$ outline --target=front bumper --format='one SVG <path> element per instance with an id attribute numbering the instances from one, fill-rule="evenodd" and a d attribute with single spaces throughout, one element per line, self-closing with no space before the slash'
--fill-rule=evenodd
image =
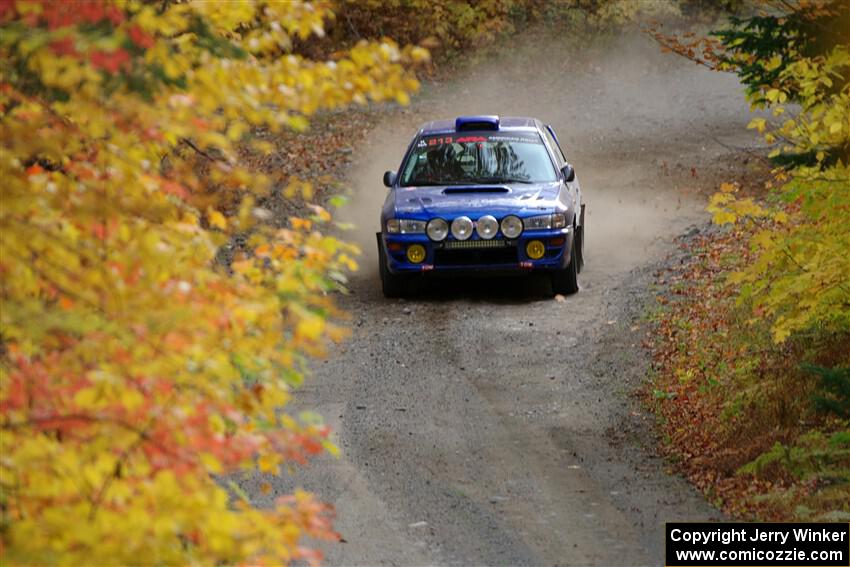
<path id="1" fill-rule="evenodd" d="M 456 241 L 452 237 L 439 243 L 431 241 L 425 234 L 399 234 L 377 233 L 379 253 L 384 255 L 387 268 L 393 274 L 433 273 L 492 272 L 504 273 L 565 269 L 569 263 L 574 233 L 572 227 L 561 229 L 526 231 L 514 240 L 494 239 L 489 241 L 480 239 L 475 235 L 467 241 Z M 425 259 L 419 263 L 410 262 L 406 255 L 408 247 L 414 244 L 421 244 L 425 250 Z M 529 257 L 526 251 L 528 243 L 536 239 L 545 245 L 544 256 L 536 260 Z"/>

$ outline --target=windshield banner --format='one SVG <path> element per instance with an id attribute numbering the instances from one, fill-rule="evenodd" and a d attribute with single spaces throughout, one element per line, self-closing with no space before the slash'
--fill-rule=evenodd
<path id="1" fill-rule="evenodd" d="M 487 142 L 494 143 L 522 143 L 543 144 L 541 139 L 537 134 L 513 133 L 508 134 L 495 132 L 491 133 L 485 132 L 480 133 L 464 133 L 460 135 L 455 135 L 451 134 L 423 136 L 417 144 L 418 147 L 436 146 L 455 143 L 483 143 Z"/>

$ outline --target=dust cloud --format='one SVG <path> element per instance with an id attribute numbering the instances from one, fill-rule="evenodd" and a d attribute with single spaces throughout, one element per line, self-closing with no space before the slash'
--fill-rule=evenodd
<path id="1" fill-rule="evenodd" d="M 591 41 L 535 36 L 519 40 L 501 56 L 467 68 L 450 82 L 426 86 L 410 108 L 393 113 L 369 134 L 364 144 L 355 150 L 355 164 L 348 178 L 353 192 L 352 202 L 341 211 L 341 218 L 358 226 L 353 235 L 362 248 L 360 277 L 373 278 L 377 271 L 375 232 L 379 230 L 379 214 L 387 192 L 381 181 L 384 170 L 397 170 L 407 144 L 422 122 L 466 114 L 487 114 L 533 116 L 553 125 L 566 155 L 576 169 L 587 208 L 587 272 L 613 273 L 639 265 L 652 253 L 655 244 L 698 219 L 704 203 L 693 189 L 705 180 L 700 177 L 701 166 L 728 152 L 713 137 L 718 132 L 741 131 L 741 138 L 733 142 L 752 145 L 752 137 L 743 129 L 749 117 L 736 77 L 706 70 L 675 56 L 662 53 L 651 38 L 636 31 L 629 34 Z"/>

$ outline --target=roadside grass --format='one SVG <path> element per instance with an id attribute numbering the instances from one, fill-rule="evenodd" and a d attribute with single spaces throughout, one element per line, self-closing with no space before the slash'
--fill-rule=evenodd
<path id="1" fill-rule="evenodd" d="M 642 397 L 656 415 L 665 454 L 711 500 L 734 518 L 767 520 L 847 520 L 850 516 L 850 423 L 846 416 L 824 410 L 815 400 L 824 396 L 822 381 L 808 366 L 831 368 L 850 366 L 850 336 L 809 333 L 776 345 L 770 335 L 770 320 L 753 315 L 751 306 L 737 301 L 738 286 L 727 283 L 727 277 L 754 258 L 749 242 L 755 229 L 740 225 L 728 230 L 708 229 L 695 236 L 680 238 L 678 258 L 657 274 L 656 284 L 663 290 L 647 317 L 653 331 L 647 343 L 654 361 Z"/>

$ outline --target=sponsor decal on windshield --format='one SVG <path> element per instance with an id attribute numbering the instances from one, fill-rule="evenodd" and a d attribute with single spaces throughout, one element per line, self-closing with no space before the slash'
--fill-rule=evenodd
<path id="1" fill-rule="evenodd" d="M 441 136 L 439 137 L 432 137 L 426 138 L 428 146 L 433 146 L 440 145 L 449 144 L 453 143 L 453 136 Z"/>
<path id="2" fill-rule="evenodd" d="M 477 133 L 469 135 L 456 136 L 452 135 L 437 135 L 425 136 L 421 138 L 417 145 L 419 147 L 430 147 L 455 143 L 482 143 L 487 142 L 496 143 L 500 142 L 505 143 L 526 143 L 543 144 L 538 135 L 530 133 L 527 134 L 515 133 L 508 134 L 495 132 L 493 133 Z"/>

